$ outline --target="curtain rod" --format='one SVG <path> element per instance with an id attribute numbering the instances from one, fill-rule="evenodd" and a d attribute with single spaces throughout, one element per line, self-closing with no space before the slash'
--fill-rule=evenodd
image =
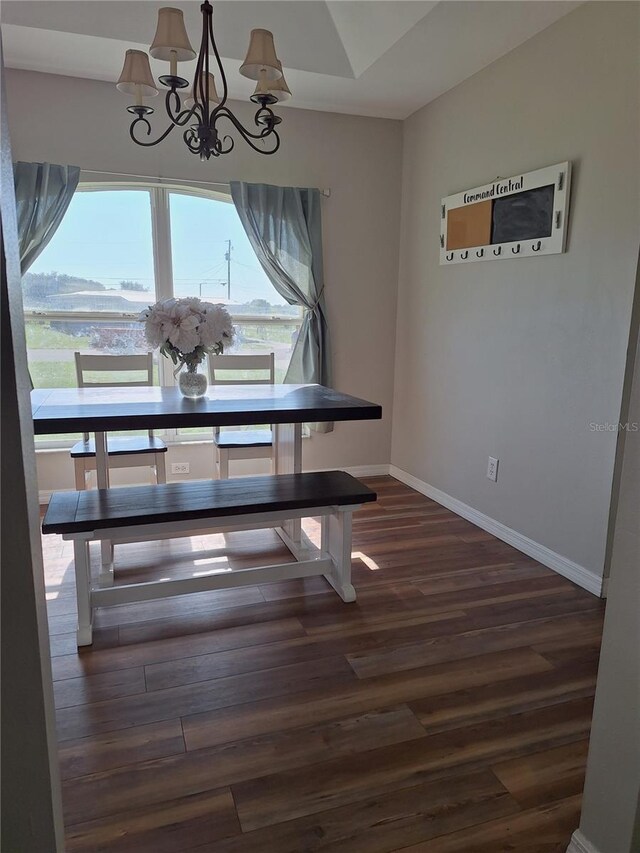
<path id="1" fill-rule="evenodd" d="M 175 184 L 187 183 L 221 187 L 229 189 L 229 182 L 220 182 L 206 181 L 184 178 L 174 178 L 144 175 L 128 173 L 89 169 L 81 169 L 82 172 L 89 175 L 101 175 L 125 178 L 132 178 L 151 181 L 163 181 Z M 320 189 L 320 193 L 325 197 L 330 197 L 331 193 L 331 189 Z"/>

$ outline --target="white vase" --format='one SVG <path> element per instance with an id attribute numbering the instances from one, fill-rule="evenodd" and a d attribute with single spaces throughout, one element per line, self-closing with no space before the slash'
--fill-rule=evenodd
<path id="1" fill-rule="evenodd" d="M 186 398 L 195 399 L 203 397 L 207 393 L 208 381 L 206 374 L 199 369 L 200 365 L 184 365 L 179 374 L 178 383 L 179 388 L 182 394 Z"/>

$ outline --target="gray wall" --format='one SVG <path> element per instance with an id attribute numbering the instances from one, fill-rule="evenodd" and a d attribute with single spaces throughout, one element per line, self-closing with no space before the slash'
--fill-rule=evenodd
<path id="1" fill-rule="evenodd" d="M 402 122 L 294 109 L 283 109 L 282 146 L 277 155 L 261 157 L 239 141 L 231 154 L 203 164 L 186 150 L 178 131 L 154 149 L 142 149 L 129 140 L 127 99 L 108 83 L 10 69 L 7 74 L 8 104 L 14 159 L 72 164 L 87 170 L 95 169 L 198 181 L 227 181 L 231 179 L 330 188 L 332 197 L 323 201 L 326 295 L 333 350 L 335 388 L 383 404 L 383 422 L 339 424 L 331 435 L 315 435 L 303 444 L 306 468 L 388 464 L 390 459 L 394 337 L 397 290 L 402 141 Z M 40 489 L 73 488 L 72 468 L 67 453 L 47 456 L 39 466 Z M 211 445 L 180 455 L 204 476 L 212 476 Z M 252 120 L 252 104 L 234 104 L 247 124 Z M 160 102 L 153 117 L 155 128 L 164 127 Z"/>
<path id="2" fill-rule="evenodd" d="M 615 432 L 592 432 L 589 423 L 618 423 L 639 236 L 638 3 L 588 3 L 412 116 L 405 124 L 399 294 L 392 464 L 600 576 L 603 568 L 616 439 Z M 567 159 L 575 164 L 567 254 L 442 267 L 438 263 L 439 205 L 442 196 Z M 486 478 L 488 455 L 501 459 L 497 485 Z"/>
<path id="3" fill-rule="evenodd" d="M 640 316 L 640 273 L 636 296 L 635 333 L 629 361 L 629 400 L 621 420 L 630 427 L 620 435 L 623 443 L 622 468 L 614 533 L 610 580 L 592 728 L 580 831 L 602 853 L 638 853 L 640 841 L 637 834 L 640 830 L 638 803 L 640 792 L 640 343 L 637 339 Z"/>

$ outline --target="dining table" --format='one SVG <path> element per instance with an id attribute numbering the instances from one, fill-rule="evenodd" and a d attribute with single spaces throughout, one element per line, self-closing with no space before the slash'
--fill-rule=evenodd
<path id="1" fill-rule="evenodd" d="M 210 385 L 205 396 L 197 399 L 185 398 L 177 387 L 151 386 L 35 389 L 31 392 L 34 433 L 38 435 L 60 435 L 72 433 L 89 433 L 95 436 L 97 489 L 108 489 L 110 484 L 106 434 L 111 431 L 126 431 L 246 426 L 271 424 L 273 432 L 274 472 L 278 474 L 293 474 L 302 472 L 303 424 L 381 419 L 382 406 L 318 384 L 293 384 L 251 385 Z M 301 519 L 291 519 L 277 530 L 294 555 L 301 539 Z M 113 546 L 107 538 L 101 541 L 101 583 L 113 583 Z"/>

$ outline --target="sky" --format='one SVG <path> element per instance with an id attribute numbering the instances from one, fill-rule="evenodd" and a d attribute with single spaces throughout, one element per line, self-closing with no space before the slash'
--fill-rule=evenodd
<path id="1" fill-rule="evenodd" d="M 57 272 L 94 280 L 119 289 L 121 280 L 136 281 L 154 289 L 150 193 L 146 191 L 113 190 L 94 192 L 77 192 L 52 240 L 30 268 L 30 272 Z M 171 192 L 170 197 L 174 291 L 177 296 L 199 295 L 208 299 L 227 297 L 227 240 L 231 239 L 231 302 L 242 303 L 261 297 L 273 304 L 285 304 L 260 267 L 232 203 Z"/>

